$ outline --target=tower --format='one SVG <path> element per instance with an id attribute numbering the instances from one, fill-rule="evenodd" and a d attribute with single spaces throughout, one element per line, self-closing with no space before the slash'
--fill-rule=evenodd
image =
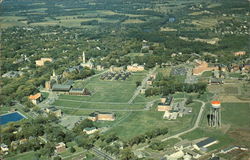
<path id="1" fill-rule="evenodd" d="M 86 62 L 85 57 L 85 53 L 83 50 L 82 57 L 83 62 L 81 63 L 85 64 Z"/>
<path id="2" fill-rule="evenodd" d="M 212 127 L 220 127 L 221 125 L 221 102 L 219 101 L 212 101 L 211 104 L 209 118 L 208 123 L 209 121 L 209 126 Z"/>

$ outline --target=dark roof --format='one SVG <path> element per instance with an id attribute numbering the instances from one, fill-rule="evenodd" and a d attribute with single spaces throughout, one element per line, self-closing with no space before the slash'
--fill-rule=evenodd
<path id="1" fill-rule="evenodd" d="M 96 111 L 88 115 L 91 117 L 94 117 L 99 114 L 113 115 L 114 115 L 114 113 L 108 112 L 102 112 Z"/>
<path id="2" fill-rule="evenodd" d="M 51 111 L 57 111 L 58 109 L 56 107 L 52 106 L 47 108 Z"/>
<path id="3" fill-rule="evenodd" d="M 83 129 L 86 131 L 89 131 L 97 129 L 96 127 L 88 127 Z"/>
<path id="4" fill-rule="evenodd" d="M 69 92 L 70 93 L 83 93 L 84 92 L 84 88 L 71 88 Z"/>
<path id="5" fill-rule="evenodd" d="M 52 91 L 69 91 L 70 90 L 72 86 L 70 85 L 56 84 L 54 86 L 53 84 Z"/>
<path id="6" fill-rule="evenodd" d="M 196 145 L 200 148 L 201 148 L 211 143 L 217 141 L 213 138 L 210 137 L 200 142 L 196 143 Z"/>
<path id="7" fill-rule="evenodd" d="M 220 160 L 220 158 L 218 157 L 212 157 L 208 160 Z"/>
<path id="8" fill-rule="evenodd" d="M 170 105 L 172 103 L 173 97 L 172 96 L 168 96 L 166 100 L 165 104 Z"/>

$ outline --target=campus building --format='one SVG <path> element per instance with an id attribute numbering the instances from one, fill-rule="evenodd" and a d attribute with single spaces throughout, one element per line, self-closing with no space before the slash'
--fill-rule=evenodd
<path id="1" fill-rule="evenodd" d="M 114 121 L 115 119 L 115 115 L 114 113 L 104 112 L 100 112 L 96 111 L 96 112 L 91 113 L 88 118 L 89 119 L 92 121 L 99 121 L 97 120 L 106 121 Z"/>
<path id="2" fill-rule="evenodd" d="M 172 106 L 171 106 L 173 102 L 173 97 L 169 96 L 167 97 L 162 97 L 161 99 L 161 103 L 158 104 L 157 109 L 159 111 L 168 111 L 172 110 Z"/>
<path id="3" fill-rule="evenodd" d="M 62 116 L 62 112 L 61 109 L 57 109 L 56 107 L 52 106 L 47 108 L 46 107 L 45 111 L 50 114 L 53 114 L 57 117 L 61 117 Z"/>
<path id="4" fill-rule="evenodd" d="M 132 72 L 144 71 L 144 66 L 136 64 L 132 64 L 134 65 L 128 65 L 127 67 L 127 71 Z"/>
<path id="5" fill-rule="evenodd" d="M 197 150 L 201 150 L 202 148 L 206 148 L 219 142 L 215 139 L 210 137 L 208 138 L 207 138 L 193 145 L 193 147 Z"/>
<path id="6" fill-rule="evenodd" d="M 28 98 L 32 103 L 36 105 L 41 102 L 43 98 L 41 93 L 38 93 L 34 95 L 30 95 Z"/>
<path id="7" fill-rule="evenodd" d="M 58 84 L 54 84 L 52 88 L 52 91 L 58 93 L 68 93 L 72 87 L 71 85 Z"/>
<path id="8" fill-rule="evenodd" d="M 79 95 L 77 96 L 89 95 L 90 93 L 86 90 L 88 89 L 80 88 L 71 88 L 69 92 L 70 95 Z"/>

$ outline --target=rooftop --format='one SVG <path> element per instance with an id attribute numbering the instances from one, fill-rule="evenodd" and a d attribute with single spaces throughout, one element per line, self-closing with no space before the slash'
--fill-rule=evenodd
<path id="1" fill-rule="evenodd" d="M 38 94 L 32 95 L 29 96 L 29 100 L 35 100 L 41 97 L 41 93 L 36 93 Z"/>
<path id="2" fill-rule="evenodd" d="M 72 86 L 70 85 L 56 84 L 54 86 L 53 84 L 52 90 L 55 91 L 69 91 Z"/>
<path id="3" fill-rule="evenodd" d="M 201 148 L 207 145 L 216 141 L 214 138 L 209 137 L 209 138 L 206 139 L 195 144 L 199 147 L 200 148 Z"/>
<path id="4" fill-rule="evenodd" d="M 87 127 L 89 128 L 84 128 L 85 131 L 91 131 L 97 129 L 96 127 Z"/>
<path id="5" fill-rule="evenodd" d="M 58 110 L 55 106 L 52 106 L 47 108 L 48 109 L 51 111 L 57 111 Z"/>

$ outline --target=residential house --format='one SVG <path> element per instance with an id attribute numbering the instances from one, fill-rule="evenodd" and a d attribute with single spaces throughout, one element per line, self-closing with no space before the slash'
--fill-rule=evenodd
<path id="1" fill-rule="evenodd" d="M 0 147 L 2 152 L 8 152 L 9 150 L 8 146 L 6 144 L 2 143 Z"/>
<path id="2" fill-rule="evenodd" d="M 56 153 L 60 153 L 66 151 L 66 147 L 65 143 L 62 142 L 58 143 L 55 147 L 55 151 Z"/>
<path id="3" fill-rule="evenodd" d="M 240 51 L 232 53 L 235 55 L 233 56 L 242 56 L 246 54 L 246 51 Z"/>
<path id="4" fill-rule="evenodd" d="M 92 134 L 98 131 L 99 130 L 95 127 L 87 127 L 89 128 L 84 128 L 83 131 L 84 132 L 89 135 L 90 134 Z"/>
<path id="5" fill-rule="evenodd" d="M 43 99 L 42 94 L 40 93 L 38 93 L 34 95 L 30 95 L 28 98 L 32 103 L 36 105 L 42 101 Z"/>
<path id="6" fill-rule="evenodd" d="M 2 75 L 2 77 L 9 78 L 15 78 L 23 75 L 23 72 L 19 71 L 10 71 Z"/>

